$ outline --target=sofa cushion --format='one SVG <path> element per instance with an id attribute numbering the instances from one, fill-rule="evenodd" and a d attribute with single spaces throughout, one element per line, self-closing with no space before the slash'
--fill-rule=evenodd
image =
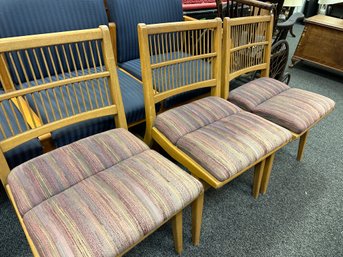
<path id="1" fill-rule="evenodd" d="M 183 151 L 203 167 L 219 181 L 224 181 L 255 162 L 259 159 L 291 140 L 292 135 L 289 131 L 258 116 L 242 110 L 238 107 L 225 100 L 218 97 L 207 97 L 189 104 L 167 111 L 157 116 L 154 126 L 160 131 L 175 145 Z"/>
<path id="2" fill-rule="evenodd" d="M 85 111 L 82 104 L 84 100 L 87 108 L 91 108 L 91 105 L 96 106 L 97 102 L 102 105 L 100 94 L 104 96 L 104 105 L 110 104 L 105 96 L 109 93 L 105 89 L 104 80 L 99 80 L 86 83 L 83 82 L 75 87 L 75 93 L 70 85 L 63 87 L 62 92 L 56 89 L 56 95 L 59 100 L 57 103 L 53 91 L 49 89 L 42 93 L 42 98 L 34 94 L 37 106 L 40 111 L 43 122 L 46 123 L 53 120 L 55 114 L 56 118 L 59 119 L 67 117 L 67 113 L 73 109 L 77 113 Z M 144 100 L 142 84 L 132 77 L 119 69 L 117 69 L 119 82 L 125 111 L 128 123 L 136 122 L 145 118 Z M 85 137 L 114 128 L 114 117 L 108 116 L 81 122 L 52 132 L 52 137 L 54 144 L 58 147 L 65 145 Z M 28 96 L 28 100 L 32 108 L 37 112 L 36 106 L 32 97 Z M 71 72 L 71 74 L 65 73 L 66 78 L 74 77 L 77 72 Z M 93 68 L 89 70 L 84 70 L 84 74 L 92 73 L 95 71 Z M 69 92 L 73 101 L 68 100 L 67 86 L 70 88 Z M 62 116 L 56 111 L 60 105 Z M 62 94 L 66 100 L 67 110 L 63 101 Z M 87 93 L 87 87 L 91 93 L 91 99 Z M 35 86 L 34 81 L 30 81 L 30 86 Z M 95 98 L 92 88 L 94 86 L 96 91 Z M 77 101 L 82 106 L 79 112 Z M 42 80 L 37 80 L 38 85 L 44 82 Z M 53 81 L 57 80 L 56 76 L 51 76 Z M 101 72 L 100 67 L 96 67 L 96 71 Z M 23 87 L 29 87 L 28 83 L 24 83 Z M 82 71 L 78 71 L 78 75 L 82 75 Z M 63 75 L 59 75 L 58 78 L 63 79 Z M 47 103 L 51 102 L 53 108 Z M 49 81 L 46 77 L 44 81 Z M 49 102 L 48 95 L 51 96 Z M 42 99 L 46 103 L 43 105 Z"/>
<path id="3" fill-rule="evenodd" d="M 102 0 L 61 0 L 57 1 L 35 0 L 26 1 L 18 0 L 2 0 L 0 3 L 0 38 L 48 33 L 83 29 L 96 28 L 103 24 L 108 24 L 108 21 L 105 8 Z M 26 81 L 24 73 L 21 69 L 18 70 L 19 76 L 18 80 L 12 65 L 8 65 L 14 82 L 18 83 L 20 78 L 22 82 Z M 40 78 L 34 59 L 31 53 L 33 67 L 36 72 L 36 77 Z M 54 74 L 54 70 L 48 57 L 47 63 L 51 74 Z M 52 55 L 55 63 L 58 63 L 57 55 L 52 50 Z M 13 55 L 14 60 L 18 67 L 20 67 L 19 60 L 16 55 Z M 40 63 L 44 63 L 42 57 L 38 50 L 37 56 Z M 45 69 L 42 69 L 43 77 L 47 77 L 49 72 Z M 33 81 L 33 74 L 27 72 L 28 79 Z M 60 66 L 56 65 L 57 72 L 60 73 Z M 24 62 L 25 67 L 29 67 L 27 62 Z M 95 57 L 96 65 L 100 64 Z M 30 67 L 25 70 L 30 71 Z M 76 52 L 74 54 L 76 58 Z"/>
<path id="4" fill-rule="evenodd" d="M 270 78 L 260 78 L 244 85 L 232 91 L 230 95 L 229 100 L 247 110 L 252 112 L 277 124 L 286 128 L 295 133 L 301 134 L 333 109 L 335 105 L 334 101 L 324 96 L 311 92 L 299 89 L 289 87 L 285 84 L 277 80 Z"/>
<path id="5" fill-rule="evenodd" d="M 110 14 L 110 20 L 116 24 L 117 40 L 118 63 L 120 63 L 139 58 L 139 53 L 137 29 L 138 23 L 143 23 L 150 24 L 170 22 L 183 21 L 183 15 L 181 0 L 143 0 L 145 1 L 137 0 L 107 0 L 107 2 Z"/>
<path id="6" fill-rule="evenodd" d="M 138 57 L 137 59 L 133 59 L 122 63 L 118 63 L 119 67 L 120 67 L 128 72 L 138 79 L 142 81 L 141 66 L 140 60 Z"/>
<path id="7" fill-rule="evenodd" d="M 150 149 L 141 141 L 124 129 L 116 129 L 84 139 L 53 151 L 20 166 L 10 173 L 9 184 L 28 231 L 37 249 L 41 256 L 51 255 L 84 256 L 115 256 L 137 242 L 143 236 L 154 230 L 199 196 L 203 189 L 201 183 L 189 175 L 174 164 Z"/>
<path id="8" fill-rule="evenodd" d="M 12 128 L 14 135 L 18 134 L 27 130 L 26 124 L 24 119 L 17 108 L 15 106 L 13 102 L 7 101 L 2 101 L 0 111 L 0 121 L 1 125 L 0 136 L 0 141 L 5 138 L 13 136 L 11 129 Z M 24 162 L 37 156 L 42 154 L 43 150 L 41 145 L 38 139 L 33 139 L 5 153 L 6 159 L 10 168 L 11 169 Z M 0 95 L 4 93 L 4 91 L 0 89 Z M 15 117 L 16 114 L 17 120 Z"/>

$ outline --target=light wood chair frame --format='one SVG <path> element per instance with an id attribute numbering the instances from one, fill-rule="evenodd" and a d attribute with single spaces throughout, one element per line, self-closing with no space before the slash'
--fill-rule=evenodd
<path id="1" fill-rule="evenodd" d="M 285 145 L 283 145 L 269 153 L 225 181 L 219 181 L 205 169 L 183 151 L 176 146 L 153 125 L 156 118 L 155 104 L 163 100 L 168 97 L 184 92 L 204 87 L 211 87 L 211 96 L 219 96 L 221 83 L 221 58 L 222 22 L 220 18 L 214 20 L 200 21 L 193 21 L 186 24 L 182 23 L 161 24 L 151 25 L 139 24 L 138 29 L 140 52 L 142 67 L 143 82 L 146 111 L 146 127 L 145 142 L 150 145 L 155 141 L 173 158 L 189 170 L 192 175 L 202 181 L 206 188 L 212 187 L 217 189 L 221 187 L 251 168 L 255 167 L 253 187 L 253 195 L 256 199 L 259 195 L 261 183 L 265 178 L 262 176 L 265 171 L 271 171 L 275 152 Z M 153 69 L 150 59 L 149 44 L 149 35 L 161 33 L 171 33 L 177 31 L 186 31 L 201 28 L 215 29 L 214 46 L 214 50 L 213 54 L 214 58 L 213 64 L 215 68 L 214 69 L 213 79 L 202 83 L 187 85 L 181 88 L 165 91 L 161 94 L 153 89 L 152 69 Z M 167 65 L 167 63 L 160 63 L 157 65 Z"/>
<path id="2" fill-rule="evenodd" d="M 270 60 L 272 43 L 273 23 L 273 15 L 267 15 L 263 16 L 258 16 L 238 18 L 231 19 L 226 17 L 223 22 L 223 55 L 222 64 L 223 68 L 222 79 L 222 97 L 225 99 L 229 99 L 229 93 L 230 81 L 241 75 L 255 71 L 261 71 L 261 77 L 268 77 L 270 69 Z M 263 22 L 268 22 L 268 28 L 264 42 L 254 43 L 249 43 L 235 48 L 232 44 L 232 36 L 231 32 L 233 26 L 248 24 L 257 24 Z M 264 53 L 265 51 L 264 57 L 259 64 L 253 66 L 249 66 L 248 58 L 237 60 L 240 61 L 246 62 L 246 68 L 233 72 L 231 70 L 231 66 L 232 61 L 237 61 L 233 58 L 231 58 L 233 53 L 238 50 L 251 47 L 258 45 L 265 45 Z M 329 112 L 303 132 L 299 134 L 290 131 L 292 134 L 292 140 L 295 140 L 299 138 L 299 143 L 297 155 L 297 160 L 299 161 L 303 158 L 304 149 L 310 129 L 329 114 Z M 260 191 L 263 195 L 266 193 L 269 181 L 271 169 L 266 169 L 264 172 Z M 272 162 L 274 158 L 274 155 L 270 161 Z"/>
<path id="3" fill-rule="evenodd" d="M 127 129 L 127 125 L 120 90 L 109 30 L 107 26 L 101 26 L 97 29 L 93 29 L 55 33 L 0 39 L 0 53 L 3 54 L 8 52 L 25 50 L 35 48 L 49 47 L 58 45 L 78 43 L 94 41 L 101 41 L 101 49 L 98 49 L 98 57 L 102 54 L 105 70 L 96 73 L 84 74 L 71 78 L 46 83 L 23 89 L 16 90 L 0 95 L 0 109 L 5 110 L 2 103 L 5 101 L 11 101 L 14 103 L 20 99 L 27 103 L 26 96 L 41 92 L 47 90 L 57 89 L 75 83 L 85 82 L 97 79 L 107 79 L 108 93 L 107 98 L 110 98 L 111 104 L 94 108 L 77 114 L 70 110 L 71 115 L 45 124 L 37 125 L 33 128 L 28 125 L 26 127 L 26 131 L 16 134 L 10 122 L 8 125 L 11 129 L 13 135 L 6 136 L 0 123 L 0 129 L 6 138 L 0 142 L 0 178 L 5 188 L 9 198 L 14 208 L 34 256 L 39 256 L 38 252 L 28 232 L 13 196 L 11 189 L 7 182 L 7 178 L 10 170 L 4 154 L 8 151 L 23 143 L 56 130 L 79 122 L 101 117 L 113 115 L 115 122 L 117 128 L 123 128 Z M 203 201 L 203 193 L 192 203 L 192 237 L 194 245 L 198 245 L 200 241 L 200 232 L 202 219 Z M 172 226 L 174 237 L 176 252 L 181 253 L 183 248 L 182 229 L 182 209 L 170 219 L 164 222 L 165 223 L 172 219 Z M 127 249 L 122 253 L 117 256 L 121 256 L 127 252 L 155 231 L 156 229 L 148 234 L 140 238 L 138 242 Z M 12 104 L 12 114 L 15 115 L 15 120 L 19 120 Z M 18 110 L 22 110 L 23 105 L 18 102 Z M 31 111 L 27 116 L 32 117 L 33 113 Z M 100 98 L 107 97 L 101 94 Z M 60 109 L 59 104 L 57 109 Z"/>

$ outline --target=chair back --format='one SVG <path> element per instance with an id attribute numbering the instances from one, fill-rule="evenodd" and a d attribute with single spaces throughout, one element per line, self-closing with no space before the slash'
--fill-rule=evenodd
<path id="1" fill-rule="evenodd" d="M 202 88 L 211 88 L 211 95 L 220 96 L 221 48 L 221 29 L 222 23 L 220 18 L 213 20 L 195 21 L 148 25 L 144 24 L 139 24 L 138 29 L 140 53 L 144 91 L 147 130 L 151 129 L 156 116 L 155 104 L 176 95 Z"/>
<path id="2" fill-rule="evenodd" d="M 278 41 L 274 44 L 273 45 L 271 49 L 271 63 L 269 77 L 276 79 L 280 81 L 284 81 L 285 77 L 285 72 L 288 60 L 289 50 L 289 46 L 287 41 L 285 40 L 281 40 L 279 41 Z"/>
<path id="3" fill-rule="evenodd" d="M 261 70 L 261 75 L 264 77 L 268 76 L 269 72 L 272 39 L 273 27 L 273 15 L 268 15 L 264 16 L 257 16 L 229 19 L 231 18 L 224 18 L 223 39 L 223 62 L 222 85 L 222 97 L 228 99 L 230 81 L 239 76 L 251 72 Z"/>
<path id="4" fill-rule="evenodd" d="M 108 21 L 104 5 L 103 0 L 60 0 L 56 1 L 38 0 L 23 1 L 21 0 L 0 0 L 0 38 L 14 37 L 21 36 L 48 33 L 95 28 L 97 28 L 101 25 L 107 25 Z M 14 83 L 14 85 L 4 84 L 3 85 L 7 91 L 12 89 L 27 78 L 29 81 L 34 80 L 33 74 L 29 72 L 26 75 L 22 69 L 16 70 L 12 65 L 8 65 L 8 69 Z M 48 69 L 42 69 L 41 74 L 37 74 L 36 79 L 48 77 L 49 73 L 53 73 L 53 67 L 50 59 L 47 59 L 47 65 Z M 0 62 L 0 66 L 6 66 L 12 59 L 8 56 Z M 51 58 L 58 62 L 55 51 L 51 51 Z M 37 59 L 43 61 L 42 53 L 37 52 Z M 12 56 L 14 62 L 17 64 L 21 61 L 16 56 Z M 28 53 L 33 60 L 35 58 L 32 53 Z M 60 72 L 60 67 L 56 66 L 57 72 Z M 24 62 L 23 65 L 28 66 L 29 64 Z M 95 59 L 98 65 L 100 60 Z M 76 66 L 81 66 L 77 62 Z M 74 57 L 77 55 L 75 50 Z M 50 54 L 45 51 L 44 54 Z M 33 67 L 35 70 L 39 67 Z M 25 53 L 20 54 L 25 56 Z"/>
<path id="5" fill-rule="evenodd" d="M 25 53 L 14 66 L 14 70 L 21 68 L 24 74 L 31 73 L 34 79 L 32 86 L 13 91 L 0 95 L 0 107 L 5 117 L 14 117 L 15 122 L 0 123 L 0 132 L 3 139 L 0 143 L 1 154 L 0 152 L 1 181 L 6 184 L 9 168 L 5 159 L 4 154 L 19 145 L 61 128 L 84 121 L 105 116 L 113 115 L 117 127 L 127 127 L 120 91 L 108 27 L 102 25 L 100 28 L 29 36 L 0 39 L 0 54 L 11 56 Z M 62 74 L 54 79 L 50 76 L 42 82 L 36 79 L 43 67 L 47 65 L 48 55 L 42 55 L 44 61 L 40 64 L 35 58 L 30 59 L 29 52 L 34 54 L 44 48 L 49 53 L 54 49 L 57 57 L 55 61 L 50 60 L 54 69 L 61 68 Z M 14 102 L 20 112 L 24 112 L 24 105 L 30 102 L 35 106 L 35 114 L 29 107 L 27 115 L 23 115 L 25 123 L 19 124 L 20 118 L 13 104 L 6 108 L 9 101 Z M 90 52 L 89 58 L 85 59 L 86 65 L 80 70 L 74 69 L 74 62 L 82 63 L 80 52 L 84 52 L 87 45 Z M 69 62 L 67 57 L 69 49 L 78 49 L 78 54 Z M 43 124 L 36 123 L 36 112 L 39 118 L 45 117 L 47 123 Z M 98 69 L 94 61 L 96 56 L 101 63 Z M 62 66 L 64 60 L 69 69 L 64 70 Z M 36 125 L 32 127 L 28 126 L 29 120 Z M 24 60 L 28 63 L 27 67 L 23 67 Z M 37 70 L 33 69 L 34 65 L 41 68 Z M 40 104 L 44 108 L 37 108 Z"/>
<path id="6" fill-rule="evenodd" d="M 250 16 L 257 16 L 270 14 L 273 10 L 274 9 L 274 5 L 269 3 L 265 3 L 260 1 L 254 0 L 233 0 L 226 2 L 228 3 L 221 1 L 223 0 L 216 0 L 217 14 L 217 16 L 223 19 L 226 17 L 234 18 Z"/>
<path id="7" fill-rule="evenodd" d="M 137 31 L 137 23 L 143 23 L 150 24 L 172 22 L 182 21 L 183 19 L 182 0 L 107 0 L 110 16 L 110 21 L 115 23 L 116 29 L 116 38 L 117 58 L 119 63 L 139 58 L 139 51 Z"/>

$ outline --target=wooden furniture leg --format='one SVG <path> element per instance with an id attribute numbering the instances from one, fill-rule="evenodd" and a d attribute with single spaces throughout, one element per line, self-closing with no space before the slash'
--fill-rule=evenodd
<path id="1" fill-rule="evenodd" d="M 261 182 L 265 164 L 265 160 L 263 160 L 255 166 L 254 174 L 253 191 L 253 196 L 256 200 L 258 198 L 260 191 Z"/>
<path id="2" fill-rule="evenodd" d="M 204 193 L 202 193 L 192 204 L 192 237 L 193 245 L 197 246 L 200 242 L 201 227 L 202 221 L 203 206 L 204 200 Z"/>
<path id="3" fill-rule="evenodd" d="M 298 149 L 297 158 L 298 162 L 299 160 L 300 162 L 303 156 L 305 146 L 307 139 L 308 133 L 309 135 L 309 130 L 307 131 L 301 136 L 300 136 Z"/>
<path id="4" fill-rule="evenodd" d="M 275 157 L 275 153 L 271 155 L 266 159 L 266 161 L 261 184 L 260 191 L 261 194 L 265 194 L 266 193 L 270 178 L 271 170 L 272 170 L 273 162 Z"/>
<path id="5" fill-rule="evenodd" d="M 175 215 L 172 219 L 172 227 L 174 240 L 175 248 L 178 254 L 181 254 L 183 250 L 183 243 L 182 218 L 182 211 L 181 211 Z"/>

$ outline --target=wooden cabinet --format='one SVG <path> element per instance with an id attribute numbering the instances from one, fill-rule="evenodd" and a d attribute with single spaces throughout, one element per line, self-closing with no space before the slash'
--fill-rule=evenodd
<path id="1" fill-rule="evenodd" d="M 340 19 L 323 15 L 317 15 L 305 20 L 305 27 L 298 45 L 292 58 L 292 65 L 293 65 L 302 60 L 307 61 L 327 67 L 343 73 L 343 19 Z"/>

